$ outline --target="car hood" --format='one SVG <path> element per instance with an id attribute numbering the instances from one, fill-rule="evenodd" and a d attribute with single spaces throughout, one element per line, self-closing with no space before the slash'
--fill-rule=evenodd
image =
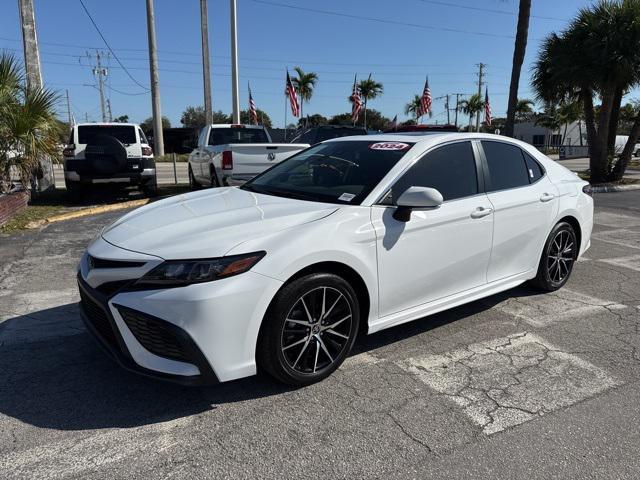
<path id="1" fill-rule="evenodd" d="M 337 210 L 336 205 L 258 194 L 230 187 L 213 189 L 176 196 L 150 204 L 129 213 L 103 230 L 102 236 L 106 241 L 118 247 L 167 259 L 209 258 L 222 256 L 241 242 L 324 218 Z"/>

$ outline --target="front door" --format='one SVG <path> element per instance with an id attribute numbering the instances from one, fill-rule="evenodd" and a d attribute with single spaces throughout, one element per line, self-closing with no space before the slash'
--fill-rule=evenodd
<path id="1" fill-rule="evenodd" d="M 377 249 L 379 292 L 379 317 L 386 316 L 485 284 L 492 241 L 493 216 L 491 204 L 481 188 L 478 179 L 478 165 L 470 141 L 464 141 L 444 145 L 428 153 L 409 169 L 394 185 L 381 204 L 372 207 L 372 220 L 377 236 Z M 393 218 L 395 200 L 410 186 L 422 186 L 435 188 L 442 194 L 445 201 L 439 208 L 430 210 L 414 210 L 408 223 Z"/>

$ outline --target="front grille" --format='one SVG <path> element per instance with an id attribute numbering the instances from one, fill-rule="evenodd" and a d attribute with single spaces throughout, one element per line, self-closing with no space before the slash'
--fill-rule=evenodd
<path id="1" fill-rule="evenodd" d="M 117 347 L 117 341 L 115 334 L 105 311 L 101 308 L 99 304 L 90 297 L 80 287 L 81 304 L 88 320 L 100 336 L 112 346 Z"/>
<path id="2" fill-rule="evenodd" d="M 163 325 L 164 322 L 150 318 L 143 314 L 132 310 L 119 307 L 118 309 L 123 319 L 132 333 L 142 346 L 150 352 L 156 355 L 167 358 L 180 361 L 189 361 L 189 356 L 169 326 Z"/>
<path id="3" fill-rule="evenodd" d="M 146 262 L 134 261 L 126 261 L 103 259 L 99 258 L 88 255 L 88 261 L 90 268 L 102 269 L 115 268 L 135 268 L 139 267 L 144 266 Z"/>
<path id="4" fill-rule="evenodd" d="M 116 281 L 106 282 L 96 287 L 96 290 L 103 294 L 108 296 L 112 296 L 120 290 L 127 285 L 133 281 L 131 280 L 120 280 Z"/>

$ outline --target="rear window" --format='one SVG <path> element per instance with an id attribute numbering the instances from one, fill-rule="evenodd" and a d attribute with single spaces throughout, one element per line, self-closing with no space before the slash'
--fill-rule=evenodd
<path id="1" fill-rule="evenodd" d="M 237 144 L 266 143 L 270 143 L 266 133 L 263 129 L 237 128 L 213 128 L 210 132 L 208 145 Z"/>
<path id="2" fill-rule="evenodd" d="M 124 144 L 132 144 L 136 143 L 135 127 L 123 125 L 119 126 L 109 125 L 87 125 L 78 127 L 78 144 L 88 144 L 93 142 L 96 136 L 101 135 L 106 135 L 114 137 Z"/>

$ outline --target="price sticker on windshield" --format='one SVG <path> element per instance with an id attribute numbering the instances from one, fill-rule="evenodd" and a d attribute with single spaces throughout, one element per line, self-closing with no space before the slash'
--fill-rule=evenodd
<path id="1" fill-rule="evenodd" d="M 369 148 L 373 150 L 398 151 L 405 150 L 410 148 L 410 144 L 399 142 L 380 142 L 378 143 L 371 144 Z"/>

